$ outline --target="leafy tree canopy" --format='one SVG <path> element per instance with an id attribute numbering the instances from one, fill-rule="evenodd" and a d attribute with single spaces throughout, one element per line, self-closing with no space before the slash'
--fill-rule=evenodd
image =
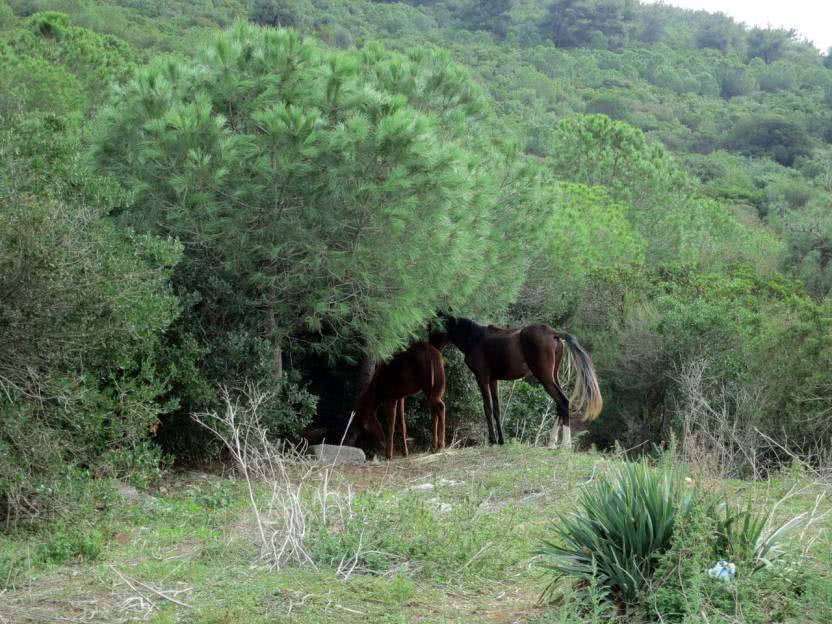
<path id="1" fill-rule="evenodd" d="M 351 52 L 330 52 L 292 32 L 238 25 L 206 46 L 195 63 L 163 59 L 142 70 L 103 114 L 94 147 L 97 164 L 118 177 L 136 195 L 129 222 L 182 239 L 191 255 L 207 248 L 215 249 L 217 265 L 231 272 L 250 308 L 260 310 L 261 330 L 277 339 L 312 331 L 336 354 L 389 355 L 441 307 L 498 309 L 509 301 L 522 281 L 522 239 L 531 236 L 543 206 L 535 206 L 536 171 L 520 163 L 511 148 L 492 146 L 485 133 L 472 132 L 485 112 L 482 95 L 467 75 L 443 56 L 433 53 L 391 54 L 376 44 Z M 482 287 L 501 282 L 500 292 Z"/>

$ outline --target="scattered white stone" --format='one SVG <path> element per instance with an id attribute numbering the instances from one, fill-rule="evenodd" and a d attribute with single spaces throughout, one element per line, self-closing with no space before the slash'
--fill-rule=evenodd
<path id="1" fill-rule="evenodd" d="M 361 449 L 355 447 L 324 444 L 314 445 L 309 447 L 309 452 L 316 457 L 319 463 L 332 465 L 347 464 L 360 464 L 366 462 L 366 457 L 364 453 Z"/>
<path id="2" fill-rule="evenodd" d="M 428 491 L 434 489 L 434 485 L 431 483 L 421 483 L 423 484 L 418 484 L 410 487 L 412 488 L 409 489 L 418 490 Z"/>
<path id="3" fill-rule="evenodd" d="M 451 487 L 456 486 L 464 485 L 464 481 L 440 478 L 438 482 L 439 485 Z"/>

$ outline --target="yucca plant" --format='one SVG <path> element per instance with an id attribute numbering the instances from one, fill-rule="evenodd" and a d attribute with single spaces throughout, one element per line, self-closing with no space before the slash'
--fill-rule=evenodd
<path id="1" fill-rule="evenodd" d="M 744 563 L 749 566 L 751 574 L 768 567 L 784 554 L 780 546 L 783 537 L 792 529 L 800 525 L 806 515 L 802 513 L 781 524 L 773 524 L 773 518 L 777 505 L 773 505 L 763 512 L 754 512 L 752 500 L 748 500 L 745 508 L 725 502 L 713 506 L 711 514 L 716 523 L 715 555 L 719 558 Z"/>
<path id="2" fill-rule="evenodd" d="M 655 470 L 643 462 L 624 465 L 609 476 L 604 476 L 583 490 L 579 496 L 577 512 L 567 516 L 560 515 L 554 527 L 555 539 L 544 542 L 537 554 L 541 556 L 541 565 L 552 573 L 553 579 L 544 592 L 544 597 L 551 596 L 559 580 L 565 577 L 573 577 L 585 585 L 600 584 L 615 599 L 625 603 L 635 601 L 654 571 L 657 557 L 669 547 L 676 519 L 687 512 L 696 494 L 682 484 L 679 473 L 673 469 Z"/>

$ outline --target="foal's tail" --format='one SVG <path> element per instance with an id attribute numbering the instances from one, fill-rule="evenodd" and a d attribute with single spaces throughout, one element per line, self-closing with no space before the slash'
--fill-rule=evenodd
<path id="1" fill-rule="evenodd" d="M 431 346 L 423 351 L 423 369 L 426 373 L 426 385 L 430 392 L 425 392 L 427 398 L 442 398 L 445 388 L 446 383 L 443 358 L 440 351 L 434 347 Z"/>
<path id="2" fill-rule="evenodd" d="M 573 390 L 569 399 L 571 404 L 578 412 L 582 413 L 584 422 L 591 422 L 600 414 L 603 402 L 596 374 L 589 354 L 583 349 L 574 336 L 566 334 L 559 337 L 566 346 L 565 350 L 571 361 L 569 365 L 575 369 L 575 381 Z"/>

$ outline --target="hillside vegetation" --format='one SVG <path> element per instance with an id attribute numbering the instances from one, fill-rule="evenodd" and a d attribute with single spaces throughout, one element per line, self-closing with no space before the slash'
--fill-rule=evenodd
<path id="1" fill-rule="evenodd" d="M 178 473 L 140 496 L 109 498 L 101 509 L 71 525 L 57 525 L 48 534 L 20 535 L 13 541 L 0 535 L 0 572 L 12 588 L 0 603 L 0 618 L 21 623 L 51 621 L 220 623 L 229 622 L 318 624 L 334 622 L 548 624 L 562 622 L 659 621 L 656 612 L 675 622 L 673 601 L 699 601 L 696 613 L 709 619 L 687 621 L 826 623 L 831 615 L 828 517 L 808 528 L 808 557 L 799 559 L 801 531 L 791 533 L 782 568 L 750 577 L 748 568 L 740 567 L 743 582 L 729 586 L 705 576 L 703 569 L 685 570 L 691 580 L 675 595 L 673 579 L 657 581 L 663 588 L 629 618 L 618 618 L 599 592 L 570 591 L 567 586 L 554 606 L 537 602 L 548 581 L 535 554 L 541 540 L 551 538 L 557 514 L 572 512 L 579 494 L 624 464 L 620 460 L 511 444 L 504 447 L 460 449 L 381 464 L 335 468 L 292 466 L 293 490 L 302 494 L 294 513 L 303 510 L 302 560 L 273 567 L 259 556 L 256 522 L 242 481 L 203 472 Z M 820 488 L 797 471 L 764 483 L 706 481 L 708 490 L 753 501 L 754 507 L 769 507 L 791 490 L 788 500 L 776 506 L 775 519 L 780 522 L 810 508 Z M 257 490 L 263 507 L 270 501 L 270 483 Z M 682 553 L 677 549 L 670 557 L 682 556 L 700 566 L 695 552 Z M 268 530 L 281 530 L 285 519 L 275 514 Z M 817 511 L 820 516 L 830 510 L 826 500 Z"/>
<path id="2" fill-rule="evenodd" d="M 798 464 L 823 475 L 832 458 L 832 58 L 789 32 L 745 27 L 724 16 L 622 0 L 536 0 L 372 2 L 364 0 L 0 0 L 0 519 L 4 531 L 26 531 L 40 520 L 69 524 L 106 499 L 114 479 L 149 488 L 172 465 L 215 461 L 224 451 L 191 417 L 222 409 L 222 389 L 263 391 L 262 420 L 273 440 L 300 441 L 305 427 L 321 425 L 340 439 L 364 371 L 427 333 L 441 313 L 504 325 L 543 321 L 576 335 L 592 355 L 604 394 L 604 411 L 578 443 L 585 449 L 635 448 L 647 453 L 678 442 L 679 458 L 727 478 L 761 479 Z M 554 414 L 543 389 L 520 382 L 503 384 L 505 431 L 523 445 L 545 442 Z M 479 392 L 458 351 L 447 348 L 449 438 L 469 442 L 485 438 Z M 408 404 L 410 432 L 426 447 L 429 416 L 415 399 Z M 489 538 L 454 556 L 459 570 L 475 570 Z M 417 592 L 413 575 L 399 585 L 381 584 L 404 604 Z M 72 540 L 55 548 L 83 558 L 88 544 Z M 504 564 L 525 579 L 519 555 Z M 479 570 L 496 585 L 506 577 Z"/>

